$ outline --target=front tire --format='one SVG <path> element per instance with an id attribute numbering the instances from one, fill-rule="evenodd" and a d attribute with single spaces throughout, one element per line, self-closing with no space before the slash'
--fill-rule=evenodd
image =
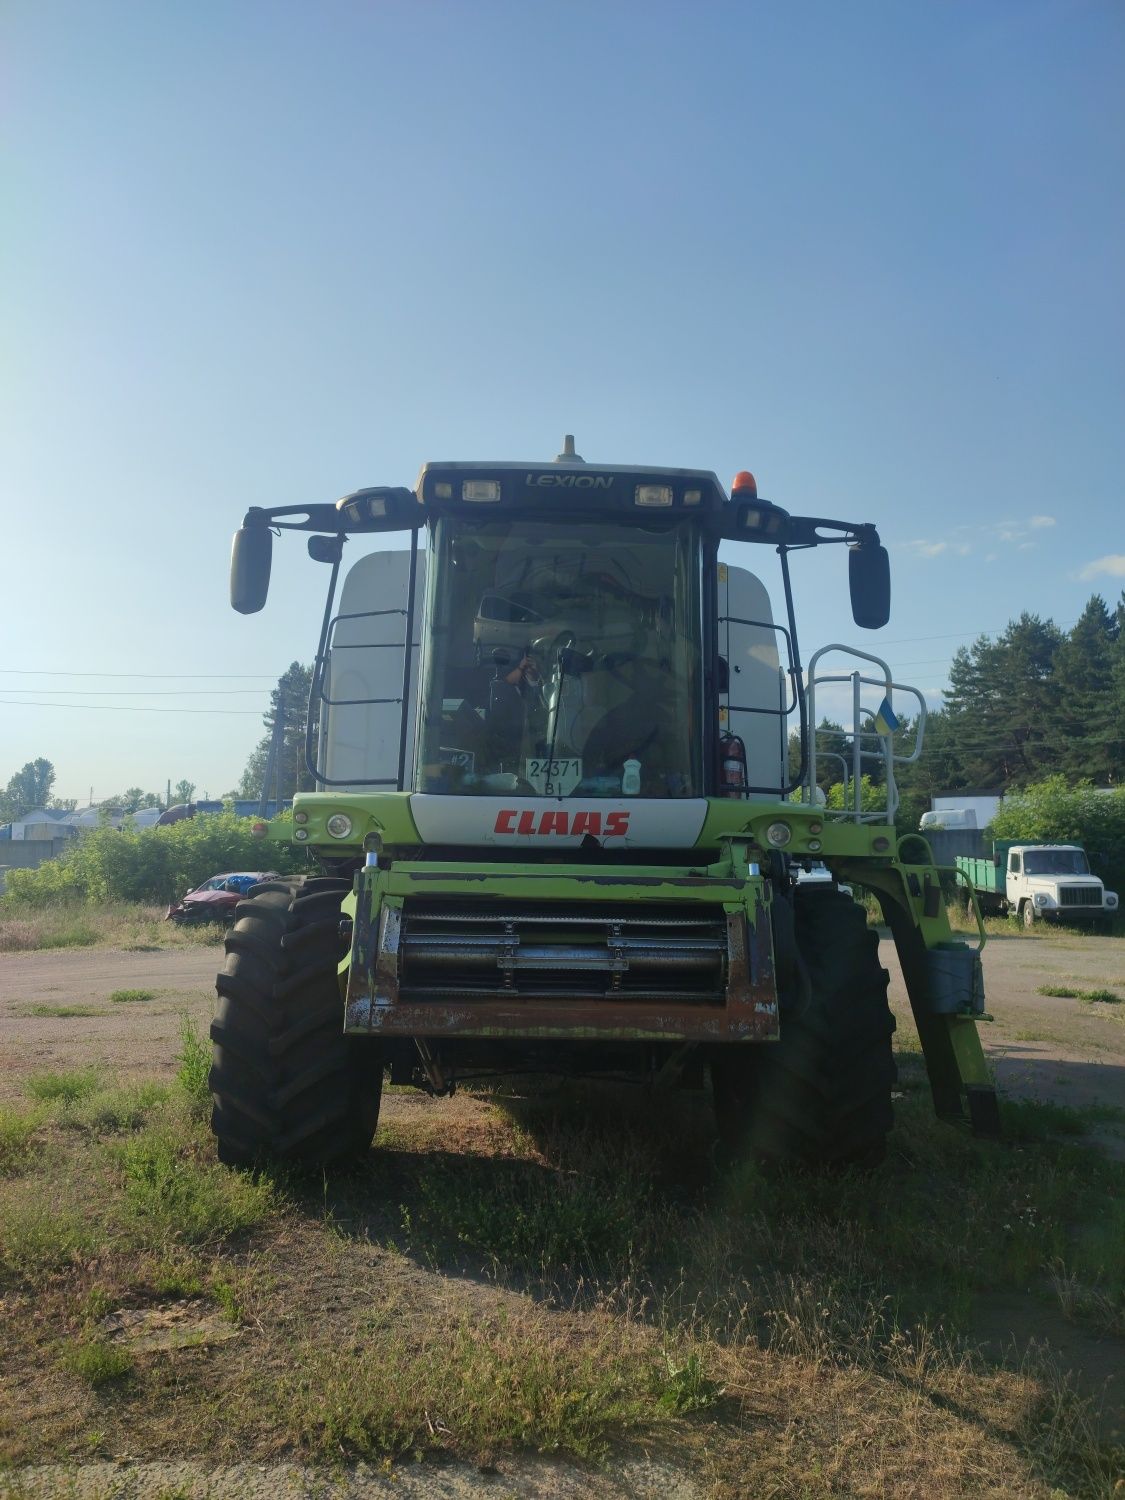
<path id="1" fill-rule="evenodd" d="M 351 888 L 350 881 L 320 877 L 297 877 L 265 881 L 248 892 L 225 939 L 226 960 L 216 982 L 220 1002 L 211 1030 L 214 1051 L 210 1079 L 213 1102 L 212 1125 L 220 1161 L 244 1167 L 267 1160 L 323 1165 L 361 1156 L 369 1149 L 377 1124 L 383 1076 L 383 1050 L 377 1042 L 346 1037 L 336 968 L 342 953 L 339 931 L 341 901 Z"/>
<path id="2" fill-rule="evenodd" d="M 730 1049 L 711 1068 L 716 1121 L 725 1148 L 770 1160 L 834 1166 L 875 1166 L 884 1158 L 893 1116 L 891 1093 L 897 1076 L 891 1046 L 896 1023 L 887 1003 L 888 975 L 878 961 L 878 935 L 867 926 L 864 909 L 840 892 L 801 892 L 794 894 L 796 943 L 807 981 L 803 1002 L 782 1011 L 780 1041 Z"/>
<path id="3" fill-rule="evenodd" d="M 1025 930 L 1031 930 L 1035 925 L 1037 918 L 1035 908 L 1032 902 L 1029 900 L 1023 904 L 1022 911 L 1022 923 Z"/>

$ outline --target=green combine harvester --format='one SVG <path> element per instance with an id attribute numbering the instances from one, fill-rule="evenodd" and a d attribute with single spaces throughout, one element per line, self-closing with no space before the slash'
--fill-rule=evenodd
<path id="1" fill-rule="evenodd" d="M 234 540 L 230 598 L 240 613 L 258 612 L 267 599 L 273 530 L 300 530 L 331 577 L 313 678 L 306 760 L 319 790 L 296 796 L 292 821 L 258 826 L 264 836 L 303 844 L 317 874 L 259 884 L 239 906 L 218 985 L 211 1084 L 219 1157 L 236 1166 L 274 1158 L 325 1163 L 365 1153 L 376 1129 L 383 1077 L 439 1095 L 497 1075 L 597 1077 L 648 1088 L 710 1087 L 719 1134 L 728 1150 L 808 1163 L 871 1164 L 881 1159 L 892 1123 L 893 1023 L 876 936 L 841 881 L 877 892 L 900 957 L 939 1115 L 995 1134 L 998 1114 L 975 1023 L 984 1008 L 979 951 L 952 937 L 933 856 L 921 836 L 895 839 L 895 692 L 918 703 L 912 759 L 920 753 L 926 704 L 875 655 L 832 644 L 801 667 L 789 570 L 792 551 L 846 543 L 853 615 L 858 626 L 878 629 L 889 619 L 889 562 L 873 525 L 793 515 L 759 497 L 752 474 L 738 474 L 729 497 L 712 472 L 584 463 L 570 438 L 553 463 L 429 463 L 414 488 L 365 488 L 333 504 L 249 510 Z M 854 728 L 842 766 L 849 806 L 830 812 L 818 800 L 815 700 L 827 683 L 852 697 Z M 720 542 L 752 544 L 777 556 L 785 613 L 778 623 L 761 580 L 719 557 Z M 345 543 L 395 533 L 398 545 L 357 558 L 337 595 Z M 861 772 L 873 768 L 888 790 L 885 812 L 862 807 Z M 800 766 L 791 767 L 790 728 L 800 730 Z"/>

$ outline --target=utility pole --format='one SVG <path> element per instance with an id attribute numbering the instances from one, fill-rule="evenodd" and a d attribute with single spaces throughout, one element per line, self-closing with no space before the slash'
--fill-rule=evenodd
<path id="1" fill-rule="evenodd" d="M 281 755 L 285 726 L 285 711 L 283 705 L 279 702 L 275 715 L 275 721 L 263 779 L 258 812 L 258 817 L 266 818 L 271 782 L 276 776 L 278 801 L 280 801 L 281 763 Z"/>

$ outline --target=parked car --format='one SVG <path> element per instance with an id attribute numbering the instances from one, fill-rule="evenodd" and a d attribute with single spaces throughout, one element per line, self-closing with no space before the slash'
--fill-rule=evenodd
<path id="1" fill-rule="evenodd" d="M 806 860 L 801 868 L 795 868 L 795 878 L 797 885 L 821 887 L 828 889 L 836 888 L 844 894 L 851 896 L 853 894 L 851 885 L 836 882 L 831 871 L 820 860 Z"/>
<path id="2" fill-rule="evenodd" d="M 169 906 L 165 918 L 181 923 L 230 920 L 239 901 L 251 886 L 276 877 L 277 872 L 231 872 L 210 877 L 194 890 L 187 893 L 182 900 Z"/>

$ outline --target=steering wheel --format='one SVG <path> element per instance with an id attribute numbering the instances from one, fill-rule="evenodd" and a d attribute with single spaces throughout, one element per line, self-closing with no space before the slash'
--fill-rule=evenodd
<path id="1" fill-rule="evenodd" d="M 580 675 L 594 669 L 595 655 L 592 649 L 588 651 L 578 651 L 578 639 L 572 631 L 564 630 L 557 633 L 554 638 L 540 637 L 531 643 L 530 652 L 541 660 L 548 661 L 554 666 L 561 666 L 568 676 Z"/>

